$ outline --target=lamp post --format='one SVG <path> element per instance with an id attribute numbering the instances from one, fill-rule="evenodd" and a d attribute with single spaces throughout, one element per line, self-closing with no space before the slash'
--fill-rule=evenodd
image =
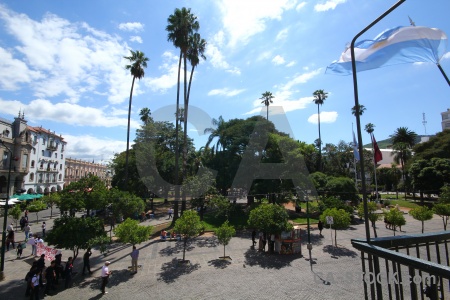
<path id="1" fill-rule="evenodd" d="M 11 149 L 6 146 L 3 140 L 0 140 L 1 144 L 9 151 L 9 165 L 7 182 L 7 186 L 6 199 L 4 209 L 4 218 L 2 236 L 1 258 L 0 265 L 0 280 L 4 280 L 5 276 L 4 275 L 5 253 L 6 243 L 6 231 L 7 223 L 8 209 L 8 205 L 10 193 L 10 180 L 13 156 Z"/>
<path id="2" fill-rule="evenodd" d="M 312 248 L 310 230 L 310 223 L 309 204 L 309 198 L 308 194 L 312 191 L 308 190 L 307 189 L 306 193 L 299 187 L 297 187 L 297 195 L 299 195 L 301 191 L 304 194 L 306 203 L 307 223 L 307 238 L 308 244 L 307 242 L 307 247 L 309 254 L 309 260 L 311 269 L 312 271 L 312 252 L 311 254 Z"/>

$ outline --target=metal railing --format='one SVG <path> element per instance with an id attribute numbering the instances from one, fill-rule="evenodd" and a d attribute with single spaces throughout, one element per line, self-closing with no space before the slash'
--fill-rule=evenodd
<path id="1" fill-rule="evenodd" d="M 369 244 L 366 240 L 358 239 L 351 240 L 353 247 L 361 251 L 362 268 L 365 299 L 433 299 L 450 299 L 450 274 L 448 244 L 450 237 L 450 232 L 444 231 L 435 233 L 377 238 L 371 239 Z"/>

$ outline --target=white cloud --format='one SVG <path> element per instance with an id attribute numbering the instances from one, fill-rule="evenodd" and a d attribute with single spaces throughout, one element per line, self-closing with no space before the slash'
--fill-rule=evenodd
<path id="1" fill-rule="evenodd" d="M 127 111 L 124 118 L 116 117 L 123 112 L 106 107 L 100 108 L 88 107 L 84 107 L 77 104 L 67 103 L 52 103 L 48 100 L 40 99 L 33 100 L 27 104 L 12 100 L 13 101 L 4 100 L 0 99 L 0 107 L 5 108 L 1 110 L 6 114 L 15 115 L 17 112 L 17 108 L 21 108 L 26 114 L 27 119 L 33 122 L 44 121 L 48 121 L 78 126 L 103 127 L 127 127 Z M 131 128 L 137 128 L 140 126 L 137 121 L 131 120 Z M 108 114 L 109 110 L 113 110 L 111 114 Z"/>
<path id="2" fill-rule="evenodd" d="M 286 67 L 291 67 L 295 65 L 296 65 L 296 61 L 293 61 L 289 62 L 287 65 L 286 63 Z"/>
<path id="3" fill-rule="evenodd" d="M 139 36 L 131 36 L 129 40 L 132 42 L 136 42 L 142 44 L 143 42 L 142 38 Z"/>
<path id="4" fill-rule="evenodd" d="M 285 61 L 283 57 L 279 55 L 276 55 L 272 60 L 272 62 L 276 65 L 281 65 L 285 63 Z"/>
<path id="5" fill-rule="evenodd" d="M 303 83 L 305 83 L 314 77 L 322 73 L 322 69 L 320 67 L 319 69 L 309 72 L 297 75 L 292 79 L 290 80 L 285 84 L 281 86 L 281 90 L 289 90 L 294 86 Z"/>
<path id="6" fill-rule="evenodd" d="M 120 30 L 127 31 L 138 32 L 143 30 L 144 29 L 144 25 L 142 23 L 136 22 L 129 22 L 125 23 L 122 23 L 118 25 L 118 27 Z"/>
<path id="7" fill-rule="evenodd" d="M 245 91 L 245 89 L 232 89 L 224 88 L 222 89 L 214 89 L 208 92 L 208 96 L 217 96 L 217 95 L 229 97 L 235 96 Z"/>
<path id="8" fill-rule="evenodd" d="M 178 67 L 179 57 L 171 52 L 167 51 L 162 54 L 163 60 L 163 65 L 159 66 L 159 69 L 164 73 L 159 77 L 153 77 L 144 79 L 144 84 L 154 91 L 165 92 L 166 90 L 176 86 L 177 82 L 178 74 Z M 182 75 L 180 78 L 182 82 L 183 80 Z M 183 70 L 180 71 L 183 72 Z"/>
<path id="9" fill-rule="evenodd" d="M 274 94 L 273 103 L 269 107 L 269 113 L 275 114 L 281 112 L 288 112 L 302 109 L 306 108 L 308 104 L 312 102 L 314 98 L 313 96 L 303 97 L 295 99 L 292 95 L 291 91 L 286 90 L 284 91 L 278 91 Z M 243 114 L 248 115 L 259 113 L 264 105 L 261 103 L 261 99 L 255 99 L 253 102 L 253 106 L 254 108 L 250 111 Z M 282 106 L 284 110 L 279 110 L 275 109 L 271 112 L 271 106 L 274 107 L 278 106 Z"/>
<path id="10" fill-rule="evenodd" d="M 338 114 L 338 113 L 334 111 L 328 112 L 323 111 L 321 112 L 320 113 L 320 120 L 321 124 L 324 123 L 333 123 L 337 120 Z M 308 122 L 314 124 L 318 124 L 318 114 L 313 114 L 308 118 Z"/>
<path id="11" fill-rule="evenodd" d="M 128 74 L 123 67 L 124 63 L 122 58 L 128 51 L 127 47 L 121 42 L 120 37 L 110 35 L 92 28 L 87 23 L 72 23 L 53 14 L 48 13 L 39 21 L 31 20 L 27 15 L 14 12 L 0 5 L 0 18 L 4 24 L 5 32 L 18 41 L 15 52 L 3 53 L 2 56 L 10 57 L 6 67 L 16 67 L 23 72 L 16 78 L 20 82 L 27 83 L 37 97 L 41 98 L 62 96 L 65 101 L 75 103 L 88 92 L 95 92 L 101 94 L 107 93 L 110 103 L 120 103 L 126 100 L 129 92 Z M 8 88 L 15 88 L 14 80 Z"/>
<path id="12" fill-rule="evenodd" d="M 272 20 L 280 20 L 284 12 L 285 11 L 294 8 L 296 1 L 287 0 L 271 1 L 273 0 L 247 1 L 229 1 L 223 0 L 218 3 L 223 15 L 223 19 L 222 19 L 225 30 L 229 36 L 229 46 L 233 47 L 239 44 L 239 45 L 246 44 L 252 36 L 265 30 L 266 28 L 266 22 Z"/>
<path id="13" fill-rule="evenodd" d="M 208 58 L 208 60 L 214 68 L 223 69 L 230 73 L 237 75 L 240 75 L 241 73 L 239 68 L 231 66 L 230 65 L 225 59 L 225 58 L 222 53 L 219 49 L 218 47 L 211 43 L 210 45 L 209 43 L 206 49 L 205 54 Z"/>
<path id="14" fill-rule="evenodd" d="M 7 90 L 16 90 L 20 88 L 20 83 L 29 83 L 35 80 L 42 78 L 42 74 L 37 71 L 30 70 L 26 64 L 20 60 L 13 58 L 13 54 L 7 51 L 7 50 L 0 47 L 0 88 Z"/>
<path id="15" fill-rule="evenodd" d="M 306 6 L 307 2 L 300 2 L 296 7 L 296 11 L 300 11 L 302 8 Z"/>
<path id="16" fill-rule="evenodd" d="M 95 137 L 91 135 L 82 135 L 76 136 L 67 134 L 63 134 L 63 137 L 67 143 L 66 153 L 65 156 L 89 161 L 95 160 L 95 163 L 100 163 L 108 161 L 113 158 L 115 153 L 119 153 L 123 152 L 126 148 L 126 142 L 117 140 L 107 139 L 102 139 Z"/>
<path id="17" fill-rule="evenodd" d="M 285 40 L 287 38 L 289 30 L 290 29 L 286 28 L 282 30 L 277 34 L 276 39 L 276 41 L 283 40 Z"/>
<path id="18" fill-rule="evenodd" d="M 337 5 L 345 3 L 348 0 L 329 0 L 324 3 L 320 4 L 317 4 L 314 6 L 314 10 L 318 12 L 326 11 L 335 9 Z"/>
<path id="19" fill-rule="evenodd" d="M 450 59 L 450 51 L 448 52 L 447 52 L 443 55 L 442 59 Z"/>

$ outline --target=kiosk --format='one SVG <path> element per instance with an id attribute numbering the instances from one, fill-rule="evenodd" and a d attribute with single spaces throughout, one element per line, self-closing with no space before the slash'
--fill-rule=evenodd
<path id="1" fill-rule="evenodd" d="M 286 232 L 282 232 L 280 238 L 277 240 L 275 252 L 277 252 L 280 254 L 297 254 L 297 253 L 301 254 L 301 231 L 300 226 L 294 226 L 292 230 Z"/>

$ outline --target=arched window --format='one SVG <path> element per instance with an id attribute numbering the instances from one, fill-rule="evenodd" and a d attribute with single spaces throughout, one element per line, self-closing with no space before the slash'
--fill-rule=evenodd
<path id="1" fill-rule="evenodd" d="M 31 162 L 31 168 L 34 168 L 35 166 L 35 162 L 33 159 Z"/>
<path id="2" fill-rule="evenodd" d="M 31 182 L 35 181 L 34 180 L 34 173 L 30 173 L 29 180 Z"/>

